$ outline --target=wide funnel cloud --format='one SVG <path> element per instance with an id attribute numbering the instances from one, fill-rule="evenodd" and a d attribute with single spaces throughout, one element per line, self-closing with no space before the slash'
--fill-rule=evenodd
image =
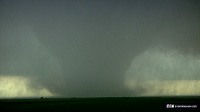
<path id="1" fill-rule="evenodd" d="M 166 95 L 199 95 L 200 93 L 200 85 L 199 87 L 200 81 L 200 75 L 199 77 L 200 69 L 200 56 L 198 55 L 185 54 L 173 49 L 167 48 L 163 48 L 159 46 L 159 47 L 148 49 L 134 58 L 130 67 L 126 74 L 125 85 L 130 89 L 135 92 L 139 95 L 149 96 Z"/>

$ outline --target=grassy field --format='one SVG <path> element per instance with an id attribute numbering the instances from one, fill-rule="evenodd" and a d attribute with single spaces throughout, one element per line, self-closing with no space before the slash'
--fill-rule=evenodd
<path id="1" fill-rule="evenodd" d="M 42 98 L 44 99 L 39 98 L 21 99 L 2 99 L 0 100 L 1 112 L 6 111 L 18 111 L 16 112 L 23 111 L 76 111 L 106 111 L 133 111 L 137 110 L 144 111 L 161 111 L 159 112 L 166 111 L 172 111 L 177 110 L 184 111 L 195 111 L 199 110 L 199 107 L 200 97 L 194 96 L 196 97 L 183 96 L 181 97 L 108 97 L 88 98 Z M 193 105 L 197 105 L 197 108 L 171 108 L 173 109 L 166 108 L 166 104 Z"/>

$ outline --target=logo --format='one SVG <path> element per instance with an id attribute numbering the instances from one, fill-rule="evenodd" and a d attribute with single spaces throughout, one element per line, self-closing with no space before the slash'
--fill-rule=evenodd
<path id="1" fill-rule="evenodd" d="M 166 104 L 166 108 L 174 108 L 175 107 L 174 104 Z"/>

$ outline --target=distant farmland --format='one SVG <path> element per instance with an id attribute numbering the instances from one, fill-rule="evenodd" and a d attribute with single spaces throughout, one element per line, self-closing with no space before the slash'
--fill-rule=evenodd
<path id="1" fill-rule="evenodd" d="M 4 111 L 132 111 L 136 110 L 145 111 L 145 110 L 150 111 L 166 111 L 175 109 L 178 110 L 187 110 L 185 111 L 192 110 L 199 110 L 199 107 L 200 97 L 195 97 L 184 96 L 180 97 L 109 97 L 89 98 L 42 98 L 22 99 L 2 99 L 0 100 L 1 110 Z M 168 104 L 187 105 L 195 105 L 198 107 L 192 108 L 166 108 L 167 103 Z"/>

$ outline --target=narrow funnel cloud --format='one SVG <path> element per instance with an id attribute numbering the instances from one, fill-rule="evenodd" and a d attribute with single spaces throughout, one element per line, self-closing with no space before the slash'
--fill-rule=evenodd
<path id="1" fill-rule="evenodd" d="M 37 88 L 41 86 L 48 88 L 47 95 L 52 95 L 51 92 L 55 94 L 56 89 L 58 89 L 63 85 L 62 78 L 62 69 L 58 61 L 39 40 L 31 29 L 25 25 L 19 25 L 21 26 L 13 27 L 8 27 L 9 31 L 3 38 L 4 38 L 4 44 L 3 42 L 4 48 L 6 45 L 6 50 L 7 50 L 5 54 L 2 54 L 5 56 L 6 60 L 2 60 L 1 63 L 0 68 L 1 74 L 0 76 L 5 74 L 9 74 L 8 77 L 0 77 L 1 82 L 1 86 L 5 86 L 5 87 L 2 88 L 1 87 L 2 93 L 6 93 L 4 95 L 9 92 L 8 91 L 11 87 L 11 94 L 7 96 L 11 96 L 16 92 L 16 97 L 18 96 L 17 95 L 22 96 L 33 96 L 37 94 L 40 95 L 40 92 L 43 92 L 47 90 L 39 90 L 35 89 L 35 90 L 30 88 L 27 84 L 29 82 Z M 13 90 L 14 86 L 17 82 L 21 82 L 19 86 L 16 85 L 16 90 Z M 22 91 L 22 94 L 18 94 L 19 91 Z M 6 81 L 8 84 L 8 86 L 6 86 Z M 7 88 L 8 90 L 6 90 L 6 87 L 9 87 Z M 29 79 L 33 79 L 34 80 L 29 80 Z M 8 37 L 13 37 L 11 38 Z M 13 84 L 12 82 L 13 79 Z"/>

